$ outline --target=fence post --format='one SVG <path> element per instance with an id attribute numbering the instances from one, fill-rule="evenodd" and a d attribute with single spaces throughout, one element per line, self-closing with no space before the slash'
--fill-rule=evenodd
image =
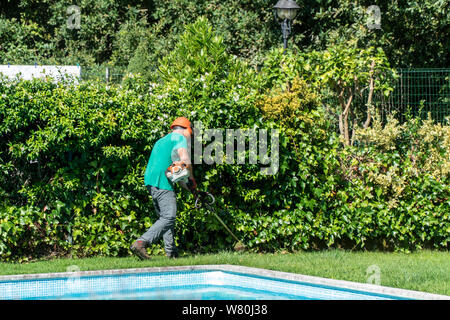
<path id="1" fill-rule="evenodd" d="M 106 83 L 108 83 L 109 77 L 109 69 L 110 68 L 106 67 L 105 74 L 106 79 Z"/>

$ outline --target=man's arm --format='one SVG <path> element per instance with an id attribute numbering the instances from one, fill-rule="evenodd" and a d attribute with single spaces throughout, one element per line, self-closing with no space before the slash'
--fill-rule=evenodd
<path id="1" fill-rule="evenodd" d="M 182 161 L 187 164 L 187 169 L 189 170 L 190 174 L 189 180 L 191 180 L 191 184 L 193 183 L 194 190 L 196 188 L 196 184 L 193 173 L 193 168 L 189 154 L 186 148 L 179 148 L 177 151 L 180 158 L 180 161 Z M 180 182 L 180 184 L 184 189 L 188 191 L 193 192 L 192 188 L 189 188 L 186 183 L 182 182 Z"/>

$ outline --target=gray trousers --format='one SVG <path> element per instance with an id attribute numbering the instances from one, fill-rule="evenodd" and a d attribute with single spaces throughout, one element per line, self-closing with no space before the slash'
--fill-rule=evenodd
<path id="1" fill-rule="evenodd" d="M 167 255 L 172 255 L 177 253 L 177 250 L 174 239 L 174 229 L 177 209 L 176 204 L 176 197 L 174 191 L 166 190 L 151 186 L 147 186 L 147 187 L 153 199 L 153 203 L 157 214 L 159 218 L 138 240 L 143 240 L 149 245 L 158 241 L 161 237 L 163 238 L 165 251 Z"/>

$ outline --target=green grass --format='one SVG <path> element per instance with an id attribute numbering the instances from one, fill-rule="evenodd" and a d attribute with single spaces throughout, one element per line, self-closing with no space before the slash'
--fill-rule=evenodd
<path id="1" fill-rule="evenodd" d="M 327 250 L 316 252 L 304 252 L 288 254 L 264 254 L 224 252 L 218 254 L 204 255 L 187 255 L 174 260 L 170 260 L 163 256 L 154 256 L 150 261 L 141 261 L 134 257 L 124 257 L 120 258 L 102 257 L 75 259 L 62 258 L 53 260 L 24 263 L 0 263 L 0 275 L 24 274 L 31 273 L 65 272 L 69 266 L 76 265 L 83 271 L 93 270 L 152 267 L 209 264 L 231 264 L 289 272 L 335 279 L 345 280 L 366 283 L 369 276 L 366 272 L 368 267 L 375 264 L 380 270 L 381 285 L 386 286 L 442 294 L 450 296 L 450 253 L 446 252 L 426 250 L 412 253 L 370 252 L 355 252 L 340 250 Z"/>

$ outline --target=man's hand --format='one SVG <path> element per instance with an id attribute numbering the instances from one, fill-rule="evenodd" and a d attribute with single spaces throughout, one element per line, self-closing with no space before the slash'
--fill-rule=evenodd
<path id="1" fill-rule="evenodd" d="M 188 152 L 187 149 L 183 148 L 179 148 L 177 151 L 180 159 L 180 161 L 184 162 L 187 166 L 187 167 L 190 172 L 190 176 L 193 177 L 193 169 L 190 157 Z"/>
<path id="2" fill-rule="evenodd" d="M 187 168 L 190 172 L 190 176 L 189 179 L 187 183 L 182 183 L 181 186 L 185 189 L 191 192 L 195 195 L 197 186 L 193 173 L 193 168 L 189 154 L 185 148 L 179 148 L 178 150 L 178 154 L 180 158 L 180 161 L 182 161 L 187 164 Z"/>
<path id="3" fill-rule="evenodd" d="M 191 192 L 195 195 L 197 192 L 197 185 L 195 179 L 192 177 L 191 177 L 188 179 L 187 186 Z"/>
<path id="4" fill-rule="evenodd" d="M 187 182 L 181 181 L 178 182 L 181 187 L 186 190 L 194 194 L 194 197 L 197 193 L 197 186 L 195 181 L 196 180 L 190 177 Z"/>

